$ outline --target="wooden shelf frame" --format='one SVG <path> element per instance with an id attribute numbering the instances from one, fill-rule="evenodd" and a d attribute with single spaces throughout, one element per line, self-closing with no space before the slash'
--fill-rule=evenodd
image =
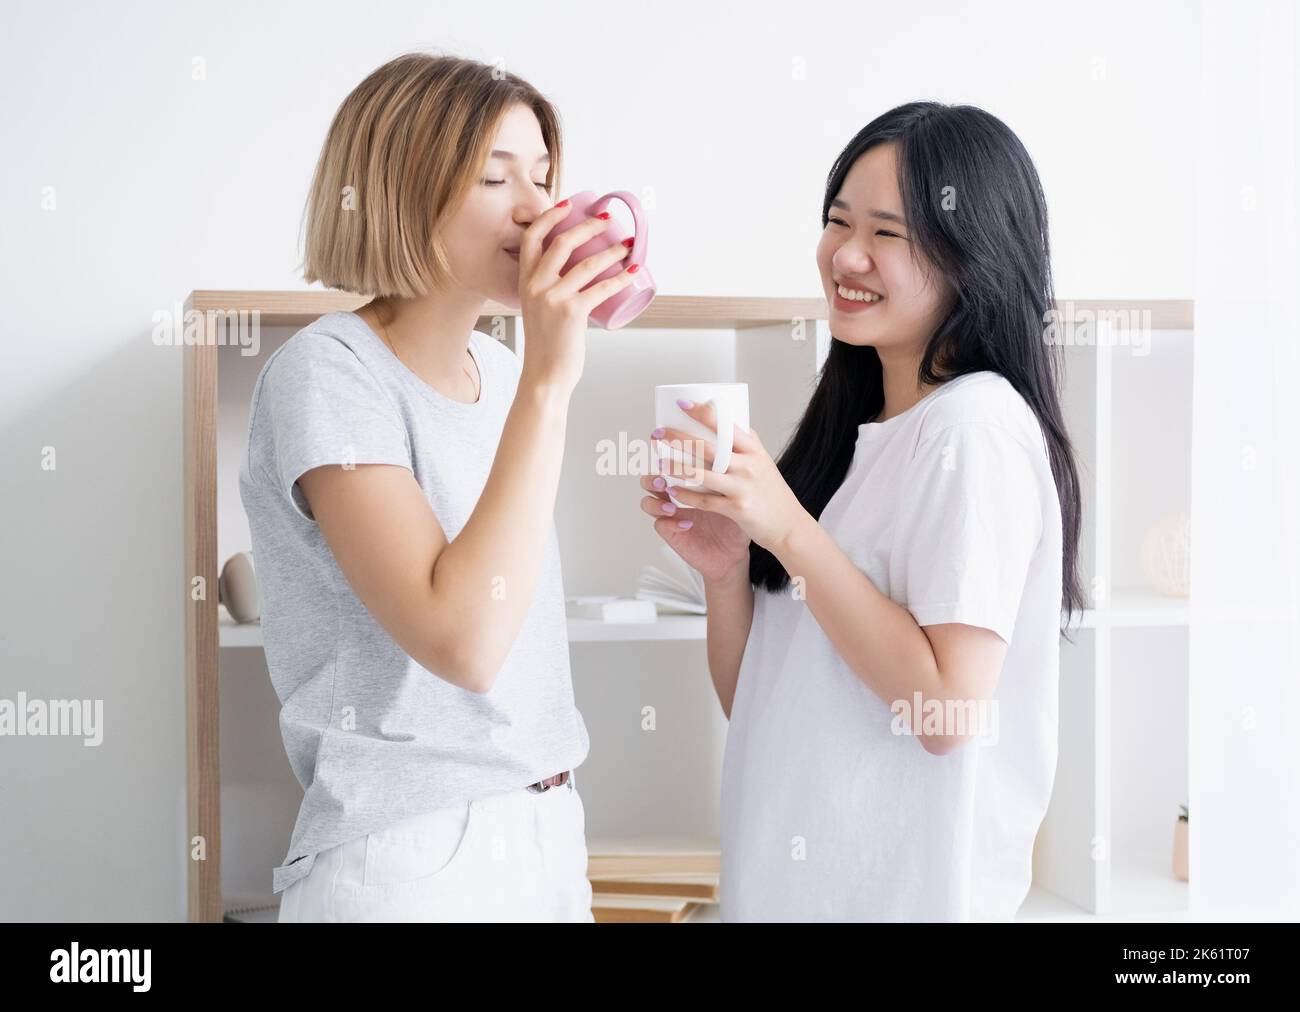
<path id="1" fill-rule="evenodd" d="M 332 291 L 194 290 L 184 302 L 183 326 L 194 320 L 199 338 L 195 343 L 182 342 L 183 400 L 183 591 L 185 595 L 185 638 L 187 805 L 187 851 L 202 839 L 203 859 L 189 861 L 187 889 L 189 920 L 220 923 L 224 914 L 221 882 L 219 688 L 220 627 L 218 609 L 217 504 L 217 427 L 220 336 L 232 315 L 248 314 L 262 326 L 301 327 L 329 312 L 356 310 L 368 297 Z M 822 297 L 659 296 L 629 330 L 648 328 L 750 331 L 756 343 L 799 321 L 819 321 L 817 345 L 825 350 L 827 309 Z M 1146 313 L 1154 330 L 1191 330 L 1194 306 L 1190 300 L 1058 300 L 1057 306 L 1088 312 L 1121 311 Z M 491 333 L 495 322 L 505 317 L 510 338 L 514 338 L 520 310 L 488 302 L 478 328 Z M 1141 618 L 1133 624 L 1180 624 L 1186 618 L 1177 610 L 1159 609 L 1158 621 Z M 584 627 L 580 640 L 603 641 L 611 631 Z M 682 636 L 690 620 L 683 620 L 674 632 Z M 626 638 L 616 630 L 609 639 Z"/>

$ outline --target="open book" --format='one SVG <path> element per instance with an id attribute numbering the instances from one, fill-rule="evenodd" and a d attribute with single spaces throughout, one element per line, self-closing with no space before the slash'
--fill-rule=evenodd
<path id="1" fill-rule="evenodd" d="M 653 566 L 644 566 L 637 582 L 636 599 L 653 601 L 660 612 L 684 614 L 706 614 L 706 603 L 703 577 L 666 544 L 659 545 L 665 559 L 664 568 Z"/>

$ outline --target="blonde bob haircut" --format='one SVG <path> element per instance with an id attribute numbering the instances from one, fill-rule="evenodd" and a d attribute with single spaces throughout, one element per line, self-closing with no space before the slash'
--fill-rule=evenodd
<path id="1" fill-rule="evenodd" d="M 318 160 L 305 211 L 304 279 L 327 287 L 375 297 L 417 297 L 452 284 L 452 272 L 439 236 L 438 224 L 478 182 L 502 116 L 516 104 L 523 103 L 535 113 L 550 160 L 546 183 L 552 194 L 561 168 L 561 134 L 558 112 L 534 87 L 513 74 L 480 62 L 450 56 L 414 53 L 401 56 L 376 69 L 347 96 L 334 116 Z"/>

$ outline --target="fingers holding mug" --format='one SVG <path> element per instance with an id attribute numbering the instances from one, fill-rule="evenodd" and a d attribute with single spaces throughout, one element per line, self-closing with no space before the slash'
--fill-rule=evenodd
<path id="1" fill-rule="evenodd" d="M 655 474 L 647 474 L 640 477 L 640 484 L 642 488 L 651 495 L 662 500 L 667 498 L 667 483 L 663 476 Z"/>
<path id="2" fill-rule="evenodd" d="M 570 202 L 567 198 L 548 209 L 536 217 L 523 234 L 520 245 L 521 280 L 530 277 L 538 268 L 543 255 L 542 242 L 553 229 L 571 213 Z"/>
<path id="3" fill-rule="evenodd" d="M 560 272 L 578 246 L 590 240 L 608 228 L 609 224 L 608 220 L 597 217 L 590 217 L 584 221 L 560 233 L 542 254 L 537 267 L 539 274 L 549 282 L 548 287 L 554 286 L 561 277 Z"/>
<path id="4" fill-rule="evenodd" d="M 568 294 L 575 293 L 592 280 L 629 255 L 632 239 L 626 239 L 618 242 L 583 259 L 567 272 L 556 286 L 556 290 Z"/>
<path id="5" fill-rule="evenodd" d="M 596 283 L 586 290 L 579 293 L 577 297 L 584 311 L 589 315 L 599 305 L 632 283 L 635 274 L 639 268 L 639 264 L 632 264 L 612 277 Z"/>

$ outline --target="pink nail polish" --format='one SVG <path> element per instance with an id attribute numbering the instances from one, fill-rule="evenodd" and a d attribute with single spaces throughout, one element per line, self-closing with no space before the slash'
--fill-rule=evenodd
<path id="1" fill-rule="evenodd" d="M 661 477 L 656 477 L 652 483 L 653 487 L 657 490 L 663 490 L 666 486 L 666 481 Z"/>
<path id="2" fill-rule="evenodd" d="M 678 399 L 676 402 L 678 406 L 684 409 L 689 409 L 694 407 L 695 405 L 693 401 L 686 399 Z"/>
<path id="3" fill-rule="evenodd" d="M 652 431 L 652 438 L 662 438 L 666 431 L 663 427 L 658 427 Z"/>
<path id="4" fill-rule="evenodd" d="M 693 521 L 685 520 L 678 522 L 678 527 L 683 530 L 689 530 L 693 525 Z"/>

